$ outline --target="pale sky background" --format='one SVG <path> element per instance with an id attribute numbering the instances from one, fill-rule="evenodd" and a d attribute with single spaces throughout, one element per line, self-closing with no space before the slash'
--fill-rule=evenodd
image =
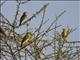
<path id="1" fill-rule="evenodd" d="M 59 25 L 60 24 L 64 25 L 60 28 L 57 30 L 61 29 L 59 30 L 62 31 L 62 27 L 66 27 L 67 25 L 71 28 L 74 28 L 79 27 L 79 22 L 80 18 L 79 20 L 79 15 L 80 11 L 79 13 L 80 2 L 78 1 L 31 1 L 29 2 L 25 4 L 20 5 L 19 19 L 18 19 L 19 21 L 20 17 L 24 11 L 28 11 L 29 14 L 28 17 L 32 16 L 32 14 L 33 14 L 41 8 L 44 4 L 49 3 L 50 3 L 47 9 L 46 15 L 45 18 L 46 21 L 49 17 L 49 21 L 50 20 L 45 27 L 46 29 L 47 25 L 48 27 L 50 23 L 54 20 L 56 15 L 61 14 L 59 13 L 65 10 L 68 12 L 64 13 L 64 15 L 62 15 L 57 24 Z M 16 9 L 16 2 L 14 1 L 8 1 L 3 5 L 1 7 L 1 12 L 12 22 L 14 18 Z M 43 13 L 39 14 L 36 18 L 32 19 L 34 20 L 30 22 L 32 22 L 31 27 L 33 28 L 39 25 L 41 20 L 42 14 Z M 70 35 L 68 38 L 70 40 L 80 40 L 79 37 L 79 29 L 77 30 L 71 34 Z M 22 30 L 25 31 L 25 29 Z"/>
<path id="2" fill-rule="evenodd" d="M 68 12 L 64 13 L 64 15 L 62 15 L 58 21 L 57 25 L 58 23 L 58 25 L 62 24 L 63 26 L 58 28 L 58 31 L 62 31 L 62 28 L 67 26 L 67 25 L 71 28 L 75 28 L 80 26 L 80 10 L 79 12 L 80 8 L 80 1 L 31 1 L 25 4 L 21 5 L 20 4 L 20 9 L 18 21 L 20 18 L 20 17 L 24 11 L 28 11 L 29 15 L 28 14 L 28 18 L 32 16 L 32 14 L 33 14 L 41 8 L 44 4 L 49 3 L 50 3 L 46 11 L 45 21 L 46 20 L 49 18 L 49 21 L 44 27 L 45 30 L 49 25 L 55 18 L 55 16 L 61 14 L 59 13 L 65 10 Z M 1 12 L 12 22 L 14 19 L 16 8 L 16 2 L 14 1 L 8 1 L 3 5 L 1 7 Z M 73 40 L 71 41 L 77 40 L 78 41 L 79 40 L 80 41 L 79 35 L 80 33 L 80 29 L 79 31 L 80 28 L 78 28 L 78 29 L 69 35 L 68 40 L 68 41 Z M 31 26 L 30 24 L 31 28 L 38 27 L 39 23 L 40 24 L 42 18 L 42 14 L 41 12 L 38 16 L 31 21 Z M 25 32 L 24 31 L 27 29 L 23 28 L 24 29 L 20 31 L 22 32 L 19 31 L 19 33 Z M 49 52 L 49 49 L 48 50 Z"/>

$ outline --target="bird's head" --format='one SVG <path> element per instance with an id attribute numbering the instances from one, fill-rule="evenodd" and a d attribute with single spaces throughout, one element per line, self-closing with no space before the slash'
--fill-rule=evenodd
<path id="1" fill-rule="evenodd" d="M 32 33 L 31 32 L 27 32 L 26 35 L 28 35 L 30 38 L 32 35 Z"/>
<path id="2" fill-rule="evenodd" d="M 29 13 L 27 12 L 22 13 L 25 15 L 26 15 Z"/>
<path id="3" fill-rule="evenodd" d="M 67 31 L 68 29 L 67 28 L 63 28 L 63 31 Z"/>
<path id="4" fill-rule="evenodd" d="M 65 29 L 66 28 L 63 28 L 63 32 Z"/>
<path id="5" fill-rule="evenodd" d="M 63 31 L 67 32 L 68 33 L 69 33 L 69 29 L 67 28 L 63 28 Z"/>

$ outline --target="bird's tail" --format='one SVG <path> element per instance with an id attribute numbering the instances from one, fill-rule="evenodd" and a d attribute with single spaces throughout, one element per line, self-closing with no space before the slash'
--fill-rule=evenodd
<path id="1" fill-rule="evenodd" d="M 22 44 L 19 46 L 22 47 Z"/>
<path id="2" fill-rule="evenodd" d="M 64 43 L 68 42 L 67 41 L 66 37 L 65 39 L 64 37 Z"/>
<path id="3" fill-rule="evenodd" d="M 21 21 L 19 24 L 20 27 L 21 23 Z"/>

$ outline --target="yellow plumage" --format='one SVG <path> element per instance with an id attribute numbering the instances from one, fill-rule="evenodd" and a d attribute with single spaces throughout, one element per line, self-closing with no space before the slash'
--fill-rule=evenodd
<path id="1" fill-rule="evenodd" d="M 21 47 L 25 47 L 30 40 L 32 35 L 32 33 L 31 32 L 27 32 L 25 36 L 24 35 L 23 39 L 21 43 Z"/>
<path id="2" fill-rule="evenodd" d="M 69 31 L 68 29 L 64 28 L 63 27 L 62 36 L 63 40 L 66 42 L 67 42 L 66 38 L 67 38 Z"/>
<path id="3" fill-rule="evenodd" d="M 23 21 L 27 18 L 27 12 L 24 12 L 20 19 L 19 27 L 21 25 Z"/>

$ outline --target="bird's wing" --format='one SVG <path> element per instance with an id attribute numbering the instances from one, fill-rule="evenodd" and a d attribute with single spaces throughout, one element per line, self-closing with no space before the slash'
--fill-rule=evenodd
<path id="1" fill-rule="evenodd" d="M 18 25 L 21 25 L 23 18 L 23 16 L 21 16 L 20 20 L 20 24 Z"/>
<path id="2" fill-rule="evenodd" d="M 24 40 L 25 42 L 26 37 L 27 36 L 24 36 L 22 42 L 21 41 L 21 45 L 22 47 Z"/>
<path id="3" fill-rule="evenodd" d="M 3 29 L 0 27 L 0 33 L 4 34 L 5 35 L 6 35 Z"/>

